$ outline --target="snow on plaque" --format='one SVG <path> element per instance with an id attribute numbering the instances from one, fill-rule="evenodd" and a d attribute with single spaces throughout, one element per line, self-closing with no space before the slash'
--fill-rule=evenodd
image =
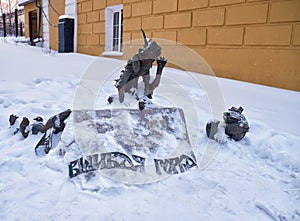
<path id="1" fill-rule="evenodd" d="M 129 183 L 147 183 L 156 181 L 167 177 L 167 176 L 184 172 L 189 169 L 196 166 L 196 160 L 190 144 L 186 127 L 183 111 L 177 108 L 148 108 L 143 110 L 133 109 L 116 109 L 94 110 L 77 110 L 73 111 L 74 116 L 75 144 L 81 151 L 83 156 L 69 163 L 69 176 L 74 177 L 83 173 L 98 170 L 104 175 L 119 181 Z"/>

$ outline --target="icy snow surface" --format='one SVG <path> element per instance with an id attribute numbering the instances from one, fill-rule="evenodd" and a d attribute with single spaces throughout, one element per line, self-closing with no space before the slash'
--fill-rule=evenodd
<path id="1" fill-rule="evenodd" d="M 58 54 L 41 49 L 14 43 L 7 43 L 0 39 L 0 220 L 281 220 L 300 220 L 300 132 L 299 127 L 300 111 L 300 93 L 220 78 L 213 78 L 220 87 L 225 104 L 214 110 L 210 107 L 210 100 L 206 90 L 201 86 L 210 85 L 212 77 L 168 68 L 164 71 L 160 88 L 155 91 L 153 102 L 166 107 L 175 106 L 183 109 L 185 115 L 189 137 L 198 162 L 198 168 L 152 183 L 136 185 L 113 181 L 97 172 L 89 175 L 83 175 L 70 179 L 68 175 L 67 159 L 59 155 L 59 147 L 51 151 L 46 157 L 35 157 L 34 148 L 41 136 L 31 135 L 25 140 L 19 134 L 12 136 L 7 117 L 12 113 L 22 117 L 26 116 L 31 120 L 38 115 L 46 119 L 68 108 L 82 108 L 87 104 L 89 109 L 137 107 L 137 103 L 133 101 L 113 106 L 106 105 L 106 97 L 117 92 L 113 86 L 113 79 L 117 78 L 126 61 L 92 57 L 78 54 Z M 214 117 L 212 111 L 219 113 L 219 120 L 224 110 L 233 106 L 243 106 L 245 115 L 250 125 L 250 130 L 244 139 L 238 142 L 227 139 L 224 144 L 216 145 L 206 137 L 204 128 L 207 121 Z M 72 140 L 71 132 L 64 131 L 59 146 L 71 144 Z M 93 78 L 104 77 L 101 86 Z M 72 116 L 67 121 L 68 127 L 72 126 Z M 90 90 L 84 94 L 80 93 L 82 88 Z M 112 69 L 116 70 L 114 74 L 106 72 Z M 87 97 L 93 97 L 91 103 Z"/>

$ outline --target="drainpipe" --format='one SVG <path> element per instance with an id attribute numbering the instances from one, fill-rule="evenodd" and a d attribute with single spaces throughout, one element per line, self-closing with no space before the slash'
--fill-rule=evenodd
<path id="1" fill-rule="evenodd" d="M 6 31 L 6 15 L 4 12 L 2 15 L 3 24 L 4 34 L 3 38 L 4 36 L 5 38 L 7 34 Z"/>
<path id="2" fill-rule="evenodd" d="M 16 7 L 15 12 L 15 36 L 18 37 L 18 10 Z"/>

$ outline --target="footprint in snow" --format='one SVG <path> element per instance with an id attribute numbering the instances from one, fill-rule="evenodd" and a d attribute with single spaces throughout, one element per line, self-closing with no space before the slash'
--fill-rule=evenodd
<path id="1" fill-rule="evenodd" d="M 1 104 L 0 108 L 2 105 L 2 108 L 6 108 L 5 109 L 11 106 L 12 104 L 8 99 L 4 98 L 0 98 L 0 106 Z"/>
<path id="2" fill-rule="evenodd" d="M 48 82 L 46 83 L 53 81 L 49 78 L 38 78 L 33 81 L 35 84 L 40 84 L 46 82 Z"/>
<path id="3" fill-rule="evenodd" d="M 177 183 L 177 185 L 183 192 L 190 193 L 194 193 L 201 190 L 206 190 L 215 189 L 217 186 L 218 188 L 218 183 L 214 181 L 208 179 L 198 178 L 198 179 L 193 181 L 189 179 L 183 179 L 185 178 L 178 180 L 181 181 Z"/>

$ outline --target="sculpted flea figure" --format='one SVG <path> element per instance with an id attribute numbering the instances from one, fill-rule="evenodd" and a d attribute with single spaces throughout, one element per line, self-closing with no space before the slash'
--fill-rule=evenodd
<path id="1" fill-rule="evenodd" d="M 148 98 L 152 98 L 153 93 L 154 89 L 158 87 L 159 85 L 163 69 L 167 62 L 167 60 L 163 57 L 159 57 L 161 54 L 161 48 L 156 42 L 146 38 L 145 31 L 141 30 L 143 35 L 144 41 L 144 46 L 138 50 L 138 51 L 133 57 L 129 59 L 118 80 L 114 80 L 116 81 L 115 86 L 118 90 L 119 101 L 122 103 L 124 100 L 124 93 L 130 93 L 137 96 L 136 92 L 137 90 L 139 76 L 140 78 L 141 76 L 145 85 L 144 95 L 148 97 Z M 156 59 L 157 65 L 157 70 L 155 79 L 150 84 L 150 68 L 152 68 L 153 63 Z M 113 98 L 109 96 L 108 101 L 109 103 L 113 102 Z"/>

